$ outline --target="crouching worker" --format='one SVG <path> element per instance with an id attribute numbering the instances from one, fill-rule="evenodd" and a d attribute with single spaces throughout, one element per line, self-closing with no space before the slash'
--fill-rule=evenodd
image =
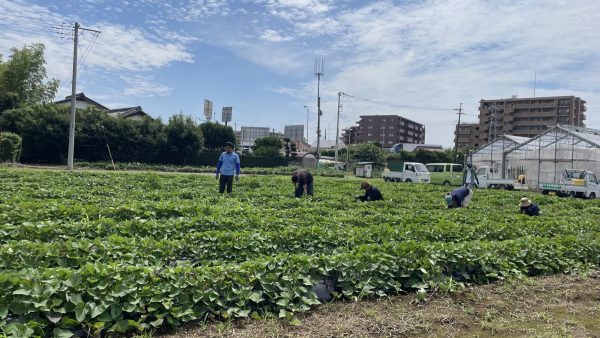
<path id="1" fill-rule="evenodd" d="M 473 195 L 473 191 L 466 187 L 462 187 L 453 190 L 445 196 L 445 200 L 449 208 L 466 208 L 470 202 Z"/>
<path id="2" fill-rule="evenodd" d="M 309 196 L 313 196 L 314 185 L 313 182 L 313 177 L 311 173 L 303 169 L 299 169 L 293 173 L 292 177 L 292 181 L 295 186 L 295 197 L 299 198 L 305 195 Z"/>
<path id="3" fill-rule="evenodd" d="M 539 208 L 536 204 L 532 203 L 532 201 L 526 197 L 522 197 L 520 201 L 520 213 L 525 214 L 529 216 L 540 216 L 542 213 Z"/>
<path id="4" fill-rule="evenodd" d="M 381 193 L 378 188 L 375 187 L 368 182 L 366 181 L 365 181 L 361 183 L 361 189 L 366 191 L 365 192 L 364 196 L 359 196 L 355 199 L 362 201 L 373 201 L 384 200 L 384 199 Z"/>

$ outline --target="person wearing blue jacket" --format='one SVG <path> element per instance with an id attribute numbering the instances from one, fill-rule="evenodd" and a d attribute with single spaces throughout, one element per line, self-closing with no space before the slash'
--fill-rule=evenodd
<path id="1" fill-rule="evenodd" d="M 539 216 L 542 214 L 539 207 L 535 204 L 528 198 L 527 197 L 523 197 L 520 201 L 520 213 L 525 214 L 529 216 Z"/>
<path id="2" fill-rule="evenodd" d="M 470 202 L 473 195 L 473 191 L 466 187 L 461 187 L 456 189 L 455 189 L 450 192 L 445 196 L 445 200 L 449 208 L 466 208 Z"/>
<path id="3" fill-rule="evenodd" d="M 234 176 L 237 181 L 239 179 L 240 169 L 240 159 L 237 153 L 233 152 L 234 146 L 230 141 L 225 144 L 225 151 L 221 154 L 217 165 L 216 172 L 216 177 L 219 181 L 219 193 L 225 193 L 225 186 L 227 189 L 227 193 L 231 193 L 232 189 Z"/>
<path id="4" fill-rule="evenodd" d="M 361 201 L 375 201 L 384 200 L 383 196 L 379 190 L 379 189 L 375 187 L 368 182 L 366 181 L 365 181 L 361 183 L 361 189 L 365 190 L 365 192 L 364 196 L 358 196 L 357 199 Z"/>

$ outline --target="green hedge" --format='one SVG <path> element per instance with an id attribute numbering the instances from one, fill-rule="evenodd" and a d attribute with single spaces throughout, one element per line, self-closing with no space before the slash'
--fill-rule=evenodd
<path id="1" fill-rule="evenodd" d="M 13 163 L 18 162 L 21 154 L 22 144 L 22 137 L 14 133 L 8 132 L 0 132 L 0 162 L 11 162 Z"/>

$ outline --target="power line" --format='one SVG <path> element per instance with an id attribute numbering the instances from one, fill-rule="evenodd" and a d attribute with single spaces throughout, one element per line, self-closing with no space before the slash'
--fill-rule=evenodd
<path id="1" fill-rule="evenodd" d="M 88 45 L 86 49 L 82 54 L 82 56 L 79 62 L 78 62 L 84 70 L 85 71 L 88 82 L 92 96 L 94 93 L 92 83 L 89 75 L 88 68 L 85 62 L 93 46 L 96 41 L 99 34 L 94 32 L 94 33 L 93 37 L 91 41 Z M 78 47 L 81 53 L 81 46 L 78 42 Z"/>
<path id="2" fill-rule="evenodd" d="M 378 104 L 391 106 L 403 108 L 407 108 L 423 110 L 430 110 L 449 111 L 454 110 L 451 108 L 444 108 L 426 107 L 412 106 L 406 105 L 402 105 L 394 103 L 387 102 L 358 97 L 356 96 L 345 93 L 343 93 L 344 96 L 360 101 L 362 101 L 374 103 Z"/>
<path id="3" fill-rule="evenodd" d="M 0 23 L 0 27 L 2 27 L 2 31 L 6 33 L 10 33 L 25 34 L 30 35 L 41 36 L 50 38 L 54 38 L 57 36 L 50 34 L 52 33 L 47 33 L 25 29 L 19 29 L 8 26 L 1 24 Z"/>

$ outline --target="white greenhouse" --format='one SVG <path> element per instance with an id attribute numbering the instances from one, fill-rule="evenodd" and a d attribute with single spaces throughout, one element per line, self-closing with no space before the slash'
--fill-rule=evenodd
<path id="1" fill-rule="evenodd" d="M 483 146 L 473 152 L 470 156 L 471 163 L 477 168 L 484 166 L 489 166 L 492 173 L 501 173 L 503 169 L 504 158 L 505 154 L 522 144 L 530 140 L 529 138 L 510 135 L 503 135 L 494 141 Z M 504 174 L 505 178 L 517 178 L 521 173 L 518 167 L 514 169 L 509 165 L 504 170 Z"/>
<path id="2" fill-rule="evenodd" d="M 514 178 L 513 173 L 524 174 L 527 184 L 533 188 L 537 188 L 540 182 L 547 183 L 555 183 L 559 182 L 564 169 L 580 169 L 587 170 L 600 174 L 600 130 L 579 127 L 558 125 L 547 130 L 537 136 L 526 141 L 503 152 L 500 161 L 505 164 L 501 170 L 506 178 Z"/>

